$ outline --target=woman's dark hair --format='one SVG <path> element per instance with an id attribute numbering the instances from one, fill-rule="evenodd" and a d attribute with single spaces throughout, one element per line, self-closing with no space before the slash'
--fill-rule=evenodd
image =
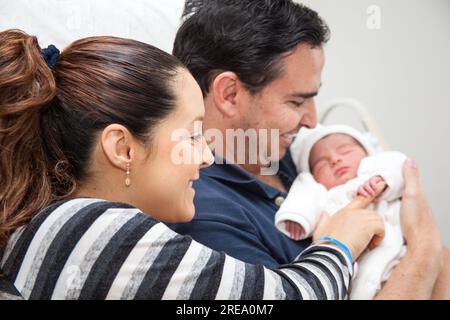
<path id="1" fill-rule="evenodd" d="M 148 146 L 151 145 L 152 128 L 174 110 L 176 97 L 171 84 L 183 66 L 176 58 L 150 45 L 133 40 L 110 37 L 91 37 L 74 42 L 62 52 L 53 69 L 49 68 L 43 58 L 36 38 L 18 30 L 8 30 L 0 33 L 0 253 L 4 248 L 9 237 L 14 230 L 28 222 L 39 211 L 53 201 L 68 197 L 87 176 L 88 164 L 97 135 L 108 125 L 115 123 L 123 125 L 135 136 Z"/>
<path id="2" fill-rule="evenodd" d="M 173 54 L 185 64 L 199 84 L 205 96 L 208 92 L 209 86 L 214 77 L 221 71 L 233 71 L 252 93 L 256 93 L 279 76 L 282 70 L 282 58 L 299 44 L 306 43 L 314 47 L 319 46 L 328 41 L 329 35 L 329 30 L 326 24 L 315 11 L 289 0 L 187 0 L 185 6 L 183 15 L 187 18 L 177 32 L 173 50 Z"/>

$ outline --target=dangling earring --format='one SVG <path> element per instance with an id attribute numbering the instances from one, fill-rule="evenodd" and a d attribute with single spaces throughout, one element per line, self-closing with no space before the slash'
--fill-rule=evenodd
<path id="1" fill-rule="evenodd" d="M 126 168 L 126 176 L 125 183 L 126 187 L 129 187 L 131 185 L 130 174 L 130 165 L 131 164 L 127 163 Z"/>

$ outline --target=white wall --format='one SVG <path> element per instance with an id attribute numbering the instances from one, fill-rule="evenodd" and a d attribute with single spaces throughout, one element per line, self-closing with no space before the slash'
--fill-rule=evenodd
<path id="1" fill-rule="evenodd" d="M 84 37 L 100 35 L 109 35 L 130 38 L 152 44 L 168 52 L 172 52 L 173 39 L 180 23 L 180 19 L 184 4 L 184 0 L 13 0 L 0 0 L 0 30 L 12 28 L 18 28 L 38 37 L 41 48 L 53 44 L 61 50 L 73 41 Z"/>
<path id="2" fill-rule="evenodd" d="M 421 171 L 423 186 L 436 215 L 445 244 L 450 247 L 450 65 L 450 0 L 306 0 L 300 1 L 318 12 L 327 22 L 331 29 L 331 39 L 326 48 L 326 64 L 322 79 L 323 85 L 317 101 L 319 106 L 329 99 L 342 96 L 356 98 L 368 107 L 372 115 L 378 122 L 390 147 L 399 150 L 417 159 Z M 374 16 L 365 12 L 370 5 L 377 5 L 380 10 L 380 29 L 368 29 L 367 20 Z M 338 114 L 334 116 L 334 121 L 341 121 L 348 115 Z"/>

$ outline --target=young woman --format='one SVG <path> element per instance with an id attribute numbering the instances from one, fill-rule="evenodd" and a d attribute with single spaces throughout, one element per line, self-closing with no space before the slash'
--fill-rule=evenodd
<path id="1" fill-rule="evenodd" d="M 0 252 L 2 280 L 5 295 L 15 295 L 25 299 L 274 299 L 341 299 L 346 297 L 353 270 L 352 263 L 372 240 L 383 235 L 383 224 L 377 216 L 355 204 L 337 214 L 333 224 L 324 225 L 318 234 L 332 237 L 337 242 L 317 241 L 290 264 L 271 269 L 247 264 L 203 246 L 188 237 L 177 235 L 162 223 L 190 221 L 194 214 L 192 182 L 198 178 L 200 168 L 210 165 L 213 158 L 202 135 L 200 123 L 204 112 L 202 94 L 195 80 L 176 58 L 150 45 L 131 40 L 111 37 L 91 37 L 74 42 L 59 55 L 55 49 L 48 49 L 42 54 L 36 38 L 17 30 L 0 32 Z"/>

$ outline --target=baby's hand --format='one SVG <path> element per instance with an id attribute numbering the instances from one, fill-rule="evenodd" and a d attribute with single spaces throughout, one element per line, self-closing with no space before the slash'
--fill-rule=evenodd
<path id="1" fill-rule="evenodd" d="M 305 232 L 301 225 L 293 221 L 286 221 L 285 223 L 286 229 L 288 232 L 290 237 L 294 240 L 299 240 L 304 238 L 305 234 Z"/>
<path id="2" fill-rule="evenodd" d="M 359 195 L 366 197 L 372 197 L 377 198 L 383 192 L 386 187 L 386 184 L 384 180 L 381 176 L 374 176 L 367 181 L 362 185 L 359 187 L 356 193 L 357 197 Z"/>

